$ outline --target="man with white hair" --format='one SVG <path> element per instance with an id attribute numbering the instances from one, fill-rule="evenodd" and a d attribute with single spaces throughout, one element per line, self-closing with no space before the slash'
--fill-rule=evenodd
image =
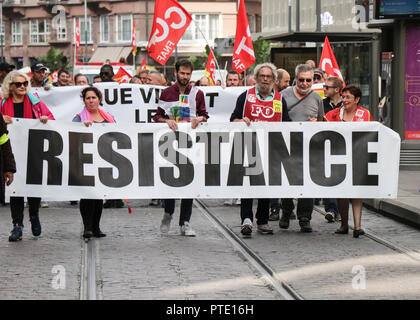
<path id="1" fill-rule="evenodd" d="M 310 65 L 306 64 L 301 64 L 296 67 L 295 74 L 296 85 L 287 88 L 282 91 L 283 96 L 287 103 L 289 115 L 292 121 L 297 121 L 301 122 L 306 121 L 322 121 L 324 113 L 323 102 L 319 94 L 312 90 L 314 71 Z M 312 232 L 310 222 L 314 204 L 313 199 L 304 198 L 298 199 L 297 211 L 297 215 L 302 232 Z M 287 229 L 289 226 L 290 217 L 294 209 L 293 199 L 282 199 L 282 215 L 279 222 L 280 228 Z"/>
<path id="2" fill-rule="evenodd" d="M 244 122 L 249 126 L 251 122 L 264 121 L 275 122 L 286 121 L 290 121 L 287 105 L 285 100 L 280 92 L 274 90 L 274 85 L 276 78 L 276 67 L 270 63 L 264 63 L 256 66 L 254 72 L 254 76 L 256 80 L 256 85 L 247 90 L 240 95 L 237 100 L 235 109 L 231 116 L 230 121 L 237 122 Z M 268 225 L 270 199 L 258 199 L 258 205 L 256 214 L 257 224 L 257 231 L 262 234 L 272 234 L 274 230 Z M 242 223 L 241 232 L 244 236 L 250 236 L 252 232 L 253 220 L 253 214 L 252 209 L 253 199 L 241 199 L 241 211 L 240 209 Z M 258 109 L 259 113 L 254 111 Z"/>

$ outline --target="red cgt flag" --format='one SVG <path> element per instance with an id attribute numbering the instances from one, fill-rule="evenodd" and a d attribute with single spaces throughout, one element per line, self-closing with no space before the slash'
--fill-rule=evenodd
<path id="1" fill-rule="evenodd" d="M 175 0 L 156 0 L 155 5 L 155 12 L 153 24 L 147 48 L 148 48 L 148 54 L 155 60 L 163 66 L 167 61 L 188 27 L 192 20 L 190 14 Z"/>
<path id="2" fill-rule="evenodd" d="M 76 39 L 75 39 L 76 41 L 75 46 L 76 44 L 76 48 L 77 50 L 80 46 L 80 42 L 81 42 L 80 38 L 80 34 L 79 19 L 76 19 Z"/>
<path id="3" fill-rule="evenodd" d="M 137 51 L 136 32 L 135 29 L 135 22 L 133 18 L 132 38 L 131 44 L 132 48 L 132 55 L 135 56 Z"/>
<path id="4" fill-rule="evenodd" d="M 322 53 L 320 61 L 319 66 L 318 68 L 324 70 L 328 75 L 329 76 L 335 76 L 340 78 L 343 82 L 344 84 L 344 80 L 337 62 L 327 36 L 326 36 Z"/>
<path id="5" fill-rule="evenodd" d="M 115 75 L 113 79 L 114 80 L 117 82 L 122 83 L 128 83 L 132 77 L 123 67 L 120 67 L 118 71 Z"/>
<path id="6" fill-rule="evenodd" d="M 140 69 L 141 70 L 145 70 L 146 68 L 146 58 L 144 58 L 141 64 Z"/>
<path id="7" fill-rule="evenodd" d="M 215 58 L 213 54 L 213 50 L 210 50 L 210 51 L 204 74 L 204 75 L 210 79 L 210 85 L 215 85 L 216 81 L 215 80 L 215 73 L 216 63 Z"/>
<path id="8" fill-rule="evenodd" d="M 237 20 L 235 41 L 233 54 L 232 61 L 232 66 L 235 71 L 239 73 L 243 72 L 250 66 L 255 63 L 255 58 L 251 35 L 249 27 L 248 22 L 244 0 L 240 0 Z"/>

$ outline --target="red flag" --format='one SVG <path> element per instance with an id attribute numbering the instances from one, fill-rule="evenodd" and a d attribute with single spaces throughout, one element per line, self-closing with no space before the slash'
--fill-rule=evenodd
<path id="1" fill-rule="evenodd" d="M 145 70 L 146 68 L 146 58 L 144 58 L 141 64 L 140 69 L 141 70 Z"/>
<path id="2" fill-rule="evenodd" d="M 251 35 L 249 27 L 248 22 L 244 0 L 240 0 L 238 14 L 237 18 L 236 33 L 233 55 L 232 60 L 232 66 L 235 71 L 239 73 L 243 72 L 250 66 L 255 63 L 255 58 Z"/>
<path id="3" fill-rule="evenodd" d="M 80 34 L 79 19 L 76 19 L 76 41 L 75 46 L 76 44 L 76 51 L 80 46 Z"/>
<path id="4" fill-rule="evenodd" d="M 136 54 L 137 49 L 137 45 L 135 31 L 135 22 L 133 17 L 133 22 L 132 39 L 131 43 L 132 47 L 132 53 L 134 57 Z"/>
<path id="5" fill-rule="evenodd" d="M 215 85 L 215 71 L 216 63 L 215 58 L 213 54 L 213 50 L 210 50 L 210 51 L 204 74 L 204 75 L 210 79 L 210 85 Z"/>
<path id="6" fill-rule="evenodd" d="M 327 36 L 326 36 L 322 53 L 320 61 L 319 66 L 318 68 L 324 70 L 328 75 L 329 76 L 335 76 L 340 78 L 343 82 L 344 84 L 344 80 L 337 62 Z"/>
<path id="7" fill-rule="evenodd" d="M 155 5 L 155 12 L 153 24 L 148 44 L 148 53 L 151 57 L 162 65 L 164 65 L 170 57 L 178 42 L 181 38 L 191 22 L 192 19 L 188 12 L 175 0 L 156 0 Z"/>
<path id="8" fill-rule="evenodd" d="M 128 83 L 132 77 L 123 67 L 120 67 L 118 71 L 115 75 L 113 79 L 114 80 L 117 82 L 122 83 Z"/>

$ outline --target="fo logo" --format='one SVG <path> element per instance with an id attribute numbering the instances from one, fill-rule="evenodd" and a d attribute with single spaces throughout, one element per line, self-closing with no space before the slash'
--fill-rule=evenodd
<path id="1" fill-rule="evenodd" d="M 274 110 L 272 107 L 268 106 L 257 105 L 253 104 L 252 106 L 251 115 L 257 117 L 259 117 L 260 113 L 264 118 L 272 118 L 274 115 Z"/>
<path id="2" fill-rule="evenodd" d="M 161 35 L 159 35 L 159 31 L 157 27 L 155 31 L 149 42 L 148 47 L 149 48 L 156 43 L 164 41 L 168 36 L 171 28 L 175 30 L 183 28 L 186 24 L 187 18 L 184 12 L 180 8 L 176 7 L 171 7 L 166 10 L 164 16 L 165 20 L 159 17 L 155 20 L 161 27 L 163 31 Z M 178 23 L 172 22 L 169 27 L 168 25 L 169 20 L 172 14 L 176 15 L 182 20 Z"/>

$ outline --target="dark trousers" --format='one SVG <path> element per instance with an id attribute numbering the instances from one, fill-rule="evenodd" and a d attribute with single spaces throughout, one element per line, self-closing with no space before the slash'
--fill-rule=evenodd
<path id="1" fill-rule="evenodd" d="M 270 199 L 270 209 L 278 209 L 279 211 L 280 207 L 280 200 L 277 198 L 272 198 L 274 199 Z"/>
<path id="2" fill-rule="evenodd" d="M 23 226 L 24 209 L 24 197 L 10 197 L 10 204 L 12 220 L 13 225 L 18 224 L 18 225 Z M 29 212 L 30 216 L 35 214 L 39 212 L 40 202 L 41 202 L 41 198 L 36 198 L 28 197 Z"/>
<path id="3" fill-rule="evenodd" d="M 99 232 L 99 227 L 103 206 L 103 200 L 91 199 L 81 199 L 79 203 L 80 212 L 82 217 L 83 222 L 85 231 Z"/>
<path id="4" fill-rule="evenodd" d="M 257 221 L 257 225 L 261 225 L 269 223 L 268 222 L 269 217 L 270 199 L 258 199 L 257 211 L 255 216 Z M 253 200 L 255 199 L 241 199 L 241 206 L 240 210 L 241 218 L 241 224 L 247 218 L 249 218 L 252 222 L 253 220 Z"/>
<path id="5" fill-rule="evenodd" d="M 300 198 L 299 200 L 298 198 L 297 211 L 297 218 L 299 219 L 305 217 L 307 217 L 310 221 L 314 205 L 314 199 L 310 198 Z M 293 199 L 282 199 L 282 205 L 283 211 L 292 212 L 295 208 L 294 204 Z"/>
<path id="6" fill-rule="evenodd" d="M 325 198 L 323 199 L 324 203 L 324 208 L 326 212 L 332 212 L 335 214 L 339 213 L 338 212 L 338 206 L 337 199 L 327 198 Z"/>
<path id="7" fill-rule="evenodd" d="M 179 224 L 180 226 L 184 225 L 184 222 L 189 222 L 192 213 L 192 209 L 193 199 L 181 199 L 180 216 L 179 220 Z M 164 202 L 164 209 L 165 213 L 167 213 L 171 215 L 174 213 L 175 207 L 175 199 L 165 199 Z"/>

